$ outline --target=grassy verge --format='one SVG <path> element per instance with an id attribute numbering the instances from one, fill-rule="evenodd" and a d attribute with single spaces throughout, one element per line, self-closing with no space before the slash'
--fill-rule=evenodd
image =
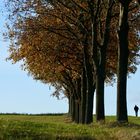
<path id="1" fill-rule="evenodd" d="M 106 117 L 106 123 L 98 124 L 100 123 L 93 122 L 92 124 L 88 125 L 78 125 L 74 123 L 72 123 L 66 115 L 45 115 L 41 116 L 37 115 L 12 115 L 8 114 L 10 115 L 0 115 L 0 140 L 31 140 L 140 140 L 140 118 L 133 117 L 129 117 L 129 122 L 131 123 L 121 125 L 115 122 L 115 117 L 111 117 L 111 116 Z"/>

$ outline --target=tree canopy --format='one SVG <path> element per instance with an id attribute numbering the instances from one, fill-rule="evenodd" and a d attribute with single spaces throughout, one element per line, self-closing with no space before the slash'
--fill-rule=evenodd
<path id="1" fill-rule="evenodd" d="M 84 1 L 78 0 L 70 0 L 66 1 L 62 0 L 34 0 L 30 1 L 24 0 L 10 0 L 7 4 L 9 5 L 11 12 L 9 17 L 10 21 L 8 28 L 8 37 L 11 41 L 11 44 L 9 48 L 10 54 L 9 59 L 15 63 L 22 60 L 23 64 L 23 69 L 27 70 L 29 74 L 33 76 L 35 79 L 40 80 L 45 83 L 49 83 L 55 86 L 57 91 L 60 91 L 57 89 L 64 89 L 65 94 L 68 98 L 74 96 L 74 101 L 80 106 L 82 103 L 84 92 L 88 95 L 94 95 L 93 93 L 95 89 L 102 88 L 97 86 L 96 76 L 103 77 L 102 81 L 113 82 L 116 77 L 117 70 L 118 56 L 117 54 L 119 41 L 117 36 L 117 32 L 119 21 L 119 2 L 112 0 L 108 1 L 104 0 L 102 1 L 98 0 L 96 1 L 88 0 Z M 139 10 L 136 2 L 132 1 L 129 7 L 129 20 L 130 28 L 128 36 L 129 46 L 128 73 L 135 73 L 137 65 L 139 64 L 139 55 L 140 39 L 139 34 L 140 25 L 136 23 L 140 20 Z M 86 98 L 84 103 L 86 102 L 88 107 L 90 102 L 89 99 L 91 96 Z M 98 85 L 102 85 L 100 81 Z M 91 103 L 94 102 L 92 98 Z M 99 74 L 98 70 L 101 70 Z M 91 115 L 92 111 L 90 111 Z"/>

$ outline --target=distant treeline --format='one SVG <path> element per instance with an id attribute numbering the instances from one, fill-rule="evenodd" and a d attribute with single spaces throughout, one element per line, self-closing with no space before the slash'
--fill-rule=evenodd
<path id="1" fill-rule="evenodd" d="M 25 115 L 38 116 L 59 116 L 66 115 L 66 113 L 41 113 L 37 114 L 23 113 L 0 113 L 0 115 Z"/>

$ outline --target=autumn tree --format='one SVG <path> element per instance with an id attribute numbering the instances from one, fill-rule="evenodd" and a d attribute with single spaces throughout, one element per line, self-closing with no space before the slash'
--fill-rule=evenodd
<path id="1" fill-rule="evenodd" d="M 127 110 L 126 92 L 127 88 L 127 75 L 128 67 L 129 49 L 129 42 L 128 38 L 129 32 L 129 6 L 132 1 L 133 0 L 128 0 L 124 1 L 120 0 L 120 12 L 119 21 L 118 38 L 119 42 L 118 51 L 118 64 L 117 79 L 118 77 L 117 84 L 117 120 L 120 122 L 128 121 Z"/>
<path id="2" fill-rule="evenodd" d="M 78 123 L 92 123 L 93 103 L 93 99 L 95 88 L 97 93 L 97 112 L 96 110 L 97 120 L 105 120 L 104 107 L 104 81 L 108 82 L 108 79 L 112 80 L 116 72 L 116 64 L 117 40 L 115 36 L 116 34 L 118 7 L 115 10 L 114 2 L 113 0 L 107 1 L 89 1 L 72 0 L 66 1 L 62 0 L 40 1 L 42 0 L 24 1 L 18 1 L 13 0 L 9 3 L 13 4 L 12 19 L 12 28 L 9 28 L 9 37 L 13 42 L 10 47 L 10 57 L 8 58 L 16 62 L 23 59 L 23 66 L 34 78 L 53 85 L 56 87 L 55 95 L 59 95 L 59 91 L 63 90 L 64 94 L 68 98 L 70 107 L 70 113 L 72 117 L 72 120 Z M 139 49 L 138 49 L 131 45 L 131 52 L 129 66 L 129 71 L 134 73 L 136 58 Z M 136 38 L 134 33 L 130 39 L 131 44 L 134 44 L 131 40 Z"/>
<path id="3" fill-rule="evenodd" d="M 67 31 L 69 26 L 68 25 L 66 26 L 64 21 L 63 21 L 62 17 L 59 17 L 56 12 L 52 9 L 48 9 L 45 11 L 48 15 L 46 20 L 44 20 L 44 15 L 40 15 L 40 10 L 36 9 L 39 14 L 38 18 L 34 17 L 29 17 L 25 19 L 24 20 L 24 25 L 23 22 L 21 27 L 20 24 L 14 24 L 16 25 L 16 29 L 24 30 L 24 32 L 14 32 L 14 35 L 19 37 L 18 42 L 22 46 L 18 49 L 13 49 L 15 48 L 11 47 L 11 58 L 15 61 L 17 61 L 21 59 L 25 60 L 25 66 L 24 66 L 35 78 L 36 79 L 44 80 L 53 84 L 54 82 L 57 83 L 61 83 L 64 88 L 68 91 L 67 87 L 69 86 L 69 89 L 72 94 L 73 99 L 75 103 L 79 104 L 80 98 L 80 93 L 78 93 L 76 85 L 77 81 L 79 78 L 77 80 L 77 72 L 79 75 L 78 68 L 74 69 L 74 67 L 80 66 L 82 62 L 81 61 L 82 57 L 81 49 L 76 50 L 78 49 L 76 48 L 81 48 L 77 43 L 75 46 L 75 39 L 72 33 L 71 37 L 69 36 L 68 35 Z M 65 81 L 66 79 L 72 82 L 67 82 Z M 74 56 L 74 52 L 78 53 Z M 80 112 L 78 112 L 74 114 L 78 115 L 77 114 Z M 13 32 L 9 34 L 12 35 Z M 67 83 L 72 83 L 71 85 Z M 76 31 L 75 27 L 74 30 Z M 79 61 L 76 60 L 78 59 Z"/>

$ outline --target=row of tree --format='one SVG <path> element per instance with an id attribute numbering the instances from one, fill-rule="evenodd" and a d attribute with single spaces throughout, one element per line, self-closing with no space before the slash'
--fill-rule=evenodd
<path id="1" fill-rule="evenodd" d="M 104 101 L 104 87 L 105 83 L 113 83 L 117 76 L 117 121 L 121 122 L 128 121 L 127 112 L 126 93 L 127 73 L 135 73 L 138 62 L 140 43 L 140 39 L 139 35 L 140 29 L 140 20 L 139 5 L 137 1 L 133 0 L 118 0 L 120 1 L 112 0 L 30 0 L 32 1 L 24 0 L 8 0 L 7 5 L 10 11 L 9 17 L 10 23 L 8 21 L 8 32 L 7 36 L 11 41 L 9 59 L 15 63 L 22 60 L 23 64 L 23 69 L 28 71 L 28 73 L 34 77 L 34 79 L 40 80 L 45 83 L 49 83 L 56 88 L 54 95 L 58 97 L 60 92 L 63 92 L 68 99 L 69 103 L 69 113 L 74 122 L 86 124 L 91 123 L 93 118 L 93 101 L 95 90 L 96 92 L 96 120 L 98 121 L 105 120 Z"/>

